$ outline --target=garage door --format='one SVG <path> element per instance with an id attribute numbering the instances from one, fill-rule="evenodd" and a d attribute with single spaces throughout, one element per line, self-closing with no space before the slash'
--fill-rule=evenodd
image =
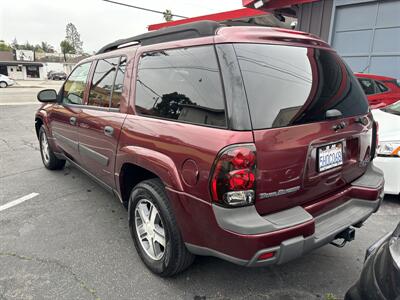
<path id="1" fill-rule="evenodd" d="M 359 72 L 372 73 L 400 78 L 400 0 L 394 1 L 378 1 L 359 4 L 340 6 L 336 6 L 334 25 L 332 33 L 332 45 L 347 62 L 355 72 Z"/>

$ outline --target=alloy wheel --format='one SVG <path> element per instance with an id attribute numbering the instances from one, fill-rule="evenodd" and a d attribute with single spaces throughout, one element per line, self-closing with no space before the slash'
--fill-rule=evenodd
<path id="1" fill-rule="evenodd" d="M 44 131 L 41 137 L 41 150 L 43 158 L 46 164 L 48 164 L 50 159 L 50 151 L 49 146 L 45 132 Z"/>
<path id="2" fill-rule="evenodd" d="M 165 252 L 166 240 L 164 227 L 158 210 L 153 203 L 146 199 L 141 199 L 137 204 L 135 210 L 135 225 L 138 238 L 141 246 L 145 252 L 151 259 L 155 260 L 159 260 L 163 257 Z"/>

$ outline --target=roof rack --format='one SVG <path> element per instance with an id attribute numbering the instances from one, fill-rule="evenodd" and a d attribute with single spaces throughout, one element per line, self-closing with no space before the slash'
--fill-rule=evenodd
<path id="1" fill-rule="evenodd" d="M 120 48 L 134 44 L 148 45 L 165 42 L 179 40 L 202 37 L 215 35 L 216 30 L 223 25 L 217 22 L 213 21 L 199 21 L 186 24 L 179 25 L 158 30 L 146 33 L 136 36 L 124 39 L 121 39 L 106 45 L 99 50 L 97 54 L 108 52 Z"/>

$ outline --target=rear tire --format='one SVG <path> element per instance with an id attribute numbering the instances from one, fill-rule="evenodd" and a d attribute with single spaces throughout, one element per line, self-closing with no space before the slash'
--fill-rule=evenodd
<path id="1" fill-rule="evenodd" d="M 128 213 L 129 217 L 129 227 L 137 251 L 144 264 L 154 273 L 163 277 L 169 277 L 181 272 L 190 266 L 194 259 L 194 255 L 187 250 L 182 238 L 173 212 L 163 184 L 159 179 L 149 179 L 140 183 L 132 190 L 129 201 Z M 162 239 L 162 234 L 158 237 L 159 232 L 163 233 L 164 239 Z M 152 225 L 152 218 L 155 225 Z M 162 243 L 157 243 L 159 239 Z"/>
<path id="2" fill-rule="evenodd" d="M 50 170 L 57 170 L 62 169 L 65 165 L 66 161 L 61 159 L 58 159 L 54 154 L 49 143 L 48 142 L 47 135 L 43 125 L 42 125 L 39 131 L 39 139 L 40 149 L 42 160 L 43 163 L 46 168 Z"/>

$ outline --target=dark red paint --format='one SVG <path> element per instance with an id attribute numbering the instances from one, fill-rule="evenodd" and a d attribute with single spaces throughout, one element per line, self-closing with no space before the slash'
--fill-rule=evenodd
<path id="1" fill-rule="evenodd" d="M 256 209 L 262 215 L 300 205 L 315 216 L 346 201 L 351 197 L 373 200 L 377 199 L 379 191 L 350 187 L 350 183 L 365 172 L 366 167 L 358 164 L 370 154 L 372 118 L 368 114 L 366 126 L 356 122 L 356 117 L 345 118 L 346 128 L 338 133 L 331 129 L 337 121 L 327 121 L 283 128 L 249 131 L 235 131 L 181 123 L 136 115 L 134 106 L 136 71 L 137 63 L 141 54 L 146 51 L 218 43 L 242 42 L 263 43 L 325 48 L 330 46 L 311 35 L 278 29 L 248 28 L 221 28 L 215 37 L 198 38 L 140 47 L 134 46 L 93 57 L 83 61 L 88 62 L 101 57 L 124 55 L 128 58 L 122 99 L 119 112 L 105 109 L 95 109 L 85 106 L 65 106 L 58 104 L 43 105 L 35 116 L 45 125 L 54 152 L 62 152 L 116 191 L 122 200 L 121 171 L 126 163 L 139 166 L 157 175 L 164 183 L 175 212 L 177 222 L 185 242 L 212 249 L 237 258 L 250 259 L 258 250 L 279 245 L 282 241 L 298 236 L 308 237 L 314 233 L 315 225 L 313 220 L 299 225 L 265 234 L 243 235 L 224 230 L 218 225 L 212 208 L 210 190 L 210 175 L 215 160 L 219 152 L 228 145 L 243 143 L 254 143 L 256 147 L 257 162 L 256 185 L 258 194 L 298 186 L 302 186 L 298 192 L 267 199 L 256 199 Z M 316 146 L 343 139 L 345 154 L 344 166 L 319 174 L 316 169 Z M 74 148 L 53 138 L 56 131 L 109 158 L 109 163 L 106 167 L 93 160 L 82 158 Z M 105 126 L 112 126 L 115 130 L 112 137 L 103 135 Z M 70 117 L 77 117 L 76 127 L 69 123 Z M 88 86 L 83 100 L 87 103 Z"/>

